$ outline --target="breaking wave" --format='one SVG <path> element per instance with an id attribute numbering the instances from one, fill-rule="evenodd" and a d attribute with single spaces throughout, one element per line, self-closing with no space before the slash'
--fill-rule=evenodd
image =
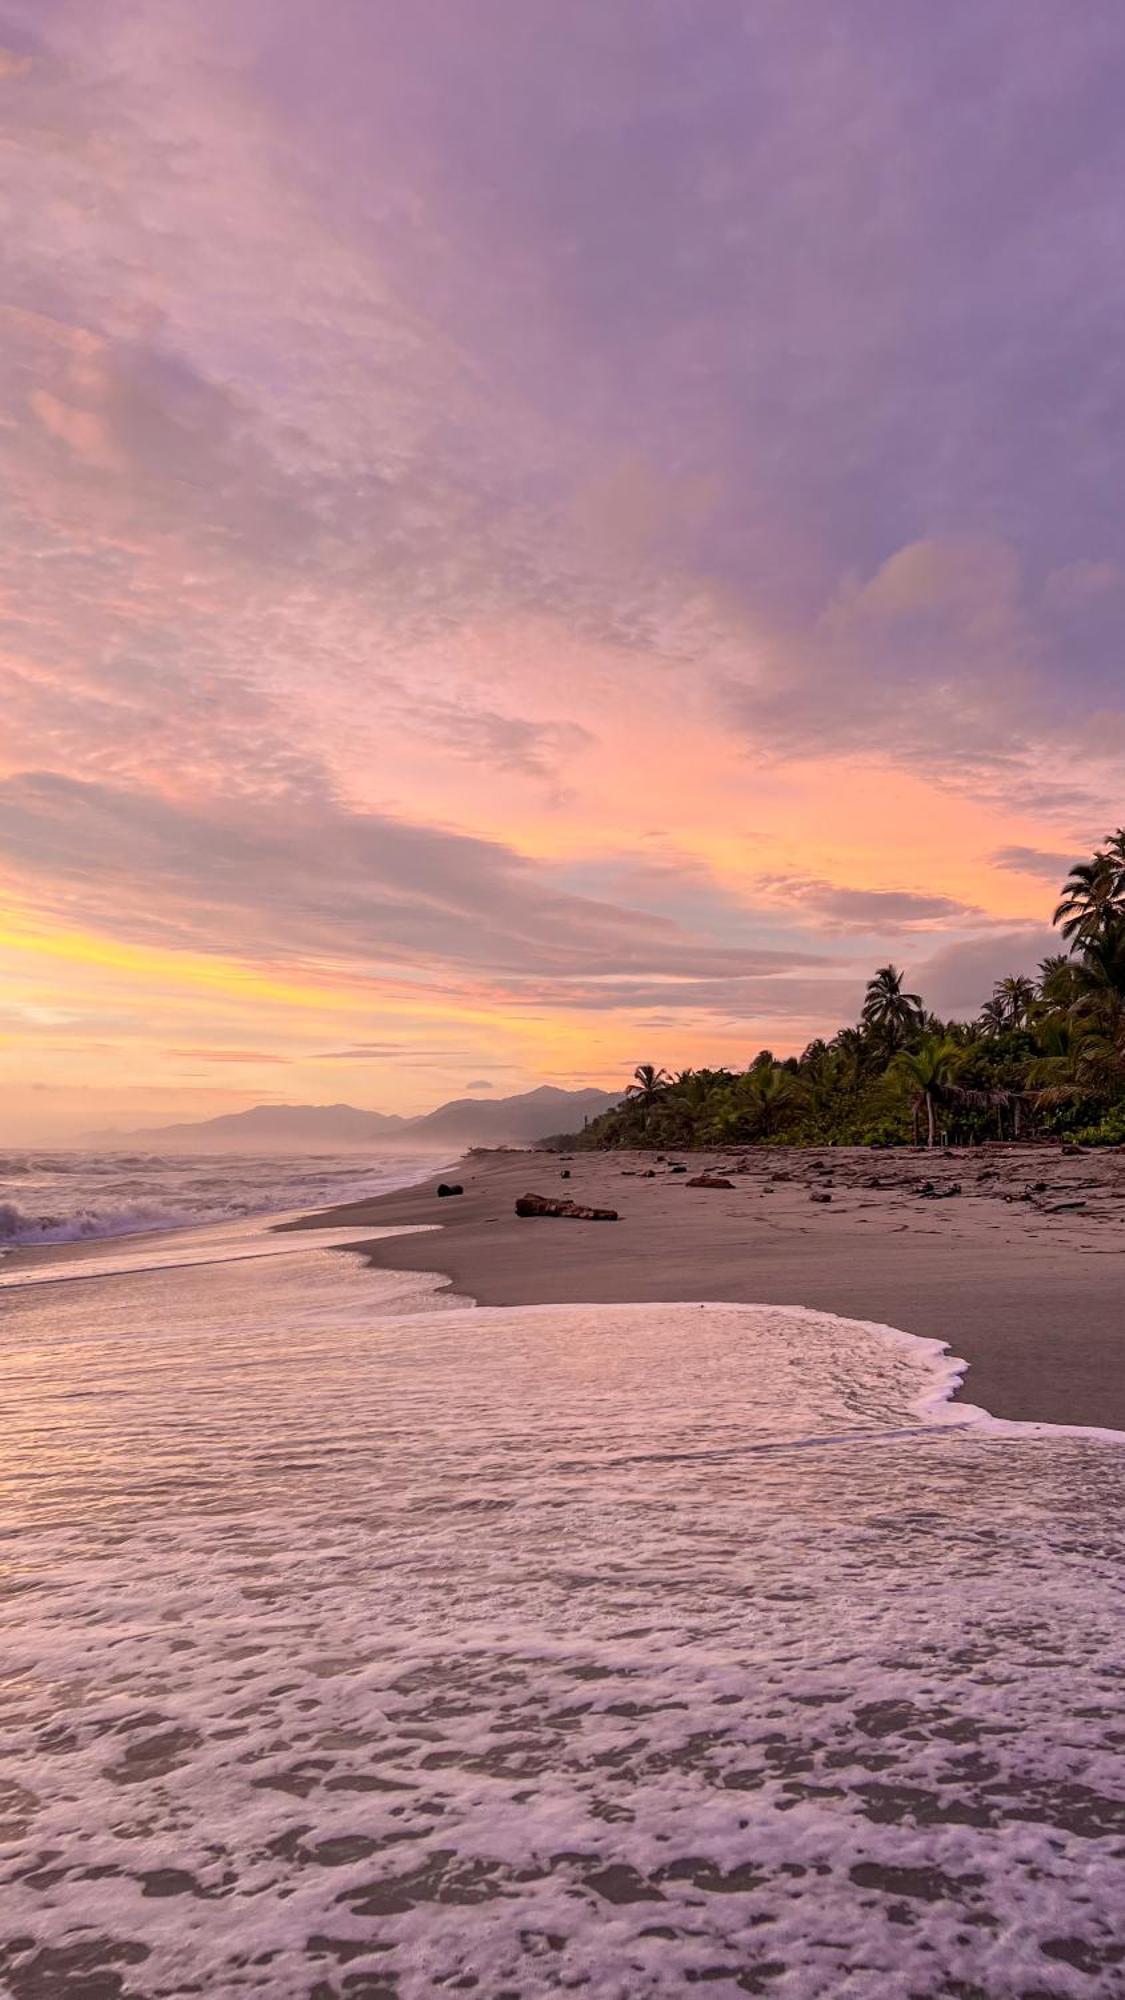
<path id="1" fill-rule="evenodd" d="M 0 1157 L 0 1254 L 15 1247 L 73 1243 L 220 1224 L 272 1213 L 312 1210 L 381 1193 L 425 1177 L 437 1162 L 431 1157 L 385 1155 L 372 1158 L 211 1156 L 167 1157 L 158 1155 L 31 1152 Z"/>
<path id="2" fill-rule="evenodd" d="M 29 1211 L 14 1202 L 0 1202 L 0 1243 L 14 1245 L 48 1244 L 114 1237 L 127 1234 L 180 1228 L 217 1218 L 214 1211 L 203 1216 L 190 1210 L 141 1201 L 118 1205 L 81 1207 L 62 1215 Z M 247 1206 L 234 1204 L 221 1211 L 226 1215 L 247 1215 L 250 1211 Z"/>

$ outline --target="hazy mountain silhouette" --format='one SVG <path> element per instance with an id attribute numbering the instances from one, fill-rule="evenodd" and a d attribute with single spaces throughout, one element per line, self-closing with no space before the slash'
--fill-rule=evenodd
<path id="1" fill-rule="evenodd" d="M 349 1105 L 263 1105 L 209 1119 L 127 1131 L 102 1132 L 89 1135 L 97 1140 L 142 1140 L 160 1146 L 253 1151 L 324 1149 L 387 1144 L 439 1148 L 475 1144 L 527 1144 L 561 1130 L 572 1130 L 616 1104 L 618 1095 L 594 1089 L 567 1090 L 543 1085 L 531 1091 L 500 1099 L 465 1098 L 449 1101 L 428 1114 L 410 1118 L 360 1109 Z"/>

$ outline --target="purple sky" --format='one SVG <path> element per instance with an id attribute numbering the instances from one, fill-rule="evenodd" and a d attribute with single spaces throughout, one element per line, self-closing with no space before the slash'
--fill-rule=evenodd
<path id="1" fill-rule="evenodd" d="M 0 9 L 5 128 L 2 425 L 6 522 L 0 564 L 6 693 L 0 781 L 0 1062 L 21 1129 L 66 1132 L 127 1110 L 189 1115 L 270 1096 L 343 1097 L 407 1109 L 473 1085 L 614 1079 L 636 1059 L 743 1061 L 762 1040 L 785 1049 L 853 1012 L 867 970 L 888 955 L 908 964 L 935 1006 L 972 1010 L 995 977 L 1045 950 L 1053 888 L 1067 864 L 1124 815 L 1122 443 L 1125 13 L 1103 0 L 806 1 L 348 0 L 37 0 Z"/>

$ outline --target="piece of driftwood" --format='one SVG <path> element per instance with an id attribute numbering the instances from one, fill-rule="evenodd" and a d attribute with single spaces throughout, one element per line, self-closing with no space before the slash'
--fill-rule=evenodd
<path id="1" fill-rule="evenodd" d="M 515 1203 L 515 1214 L 520 1217 L 553 1217 L 588 1220 L 619 1220 L 618 1212 L 613 1209 L 587 1206 L 568 1199 L 562 1199 L 529 1192 L 518 1198 Z"/>

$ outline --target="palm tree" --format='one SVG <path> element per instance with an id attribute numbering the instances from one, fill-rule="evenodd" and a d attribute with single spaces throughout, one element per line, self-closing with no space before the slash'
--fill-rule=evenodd
<path id="1" fill-rule="evenodd" d="M 1085 1035 L 1081 1053 L 1083 1070 L 1095 1087 L 1117 1093 L 1125 1079 L 1125 916 L 1105 926 L 1100 936 L 1087 938 L 1073 967 L 1075 997 L 1069 1010 L 1070 1017 Z"/>
<path id="2" fill-rule="evenodd" d="M 1081 1028 L 1064 1013 L 1056 1012 L 1046 1016 L 1036 1028 L 1037 1053 L 1027 1068 L 1026 1083 L 1033 1093 L 1037 1104 L 1047 1108 L 1075 1100 L 1084 1094 L 1082 1074 L 1082 1055 L 1084 1039 Z"/>
<path id="3" fill-rule="evenodd" d="M 677 1073 L 672 1084 L 664 1092 L 664 1115 L 672 1117 L 667 1134 L 672 1143 L 691 1144 L 702 1126 L 707 1105 L 714 1089 L 714 1072 L 686 1069 Z"/>
<path id="4" fill-rule="evenodd" d="M 993 991 L 993 1001 L 999 1008 L 1004 1026 L 1010 1029 L 1018 1029 L 1025 1026 L 1036 997 L 1034 982 L 1024 975 L 1010 975 L 996 982 Z"/>
<path id="5" fill-rule="evenodd" d="M 1113 851 L 1099 850 L 1091 861 L 1079 863 L 1071 868 L 1052 919 L 1053 923 L 1060 926 L 1063 937 L 1076 946 L 1097 935 L 1115 918 L 1125 913 L 1121 896 L 1125 879 L 1125 851 L 1125 829 L 1119 829 L 1111 843 Z"/>
<path id="6" fill-rule="evenodd" d="M 899 1048 L 910 1033 L 917 1029 L 923 1018 L 923 1008 L 920 995 L 903 991 L 904 973 L 890 964 L 879 968 L 867 986 L 861 1017 L 865 1026 L 872 1031 L 890 1048 Z"/>
<path id="7" fill-rule="evenodd" d="M 927 1018 L 927 1030 L 938 1035 L 942 1039 L 947 1039 L 968 1050 L 976 1041 L 979 1030 L 979 1023 L 962 1020 L 952 1020 L 944 1025 L 937 1021 L 937 1017 L 931 1016 Z"/>
<path id="8" fill-rule="evenodd" d="M 666 1070 L 647 1063 L 636 1065 L 633 1075 L 633 1080 L 628 1086 L 625 1094 L 641 1107 L 647 1114 L 671 1086 L 672 1079 Z"/>
<path id="9" fill-rule="evenodd" d="M 985 1002 L 978 1017 L 978 1026 L 982 1035 L 991 1038 L 1002 1034 L 1008 1026 L 1007 1011 L 1003 1000 L 995 994 Z"/>
<path id="10" fill-rule="evenodd" d="M 965 1058 L 965 1051 L 951 1041 L 927 1036 L 913 1050 L 899 1050 L 891 1066 L 891 1073 L 909 1088 L 915 1110 L 924 1108 L 927 1120 L 927 1146 L 933 1148 L 936 1134 L 936 1107 L 949 1100 L 955 1076 Z"/>
<path id="11" fill-rule="evenodd" d="M 778 1064 L 768 1068 L 760 1066 L 752 1070 L 750 1095 L 757 1122 L 757 1135 L 764 1139 L 773 1135 L 778 1125 L 803 1099 L 804 1091 L 800 1081 L 789 1071 Z"/>
<path id="12" fill-rule="evenodd" d="M 1064 953 L 1050 954 L 1039 963 L 1039 991 L 1042 1001 L 1049 1007 L 1066 1007 L 1074 1000 L 1073 979 L 1074 964 L 1071 955 Z"/>
<path id="13" fill-rule="evenodd" d="M 800 1068 L 812 1074 L 822 1074 L 829 1059 L 829 1049 L 826 1040 L 818 1037 L 811 1041 L 802 1052 L 800 1059 Z"/>
<path id="14" fill-rule="evenodd" d="M 767 1064 L 758 1060 L 738 1079 L 729 1101 L 720 1113 L 716 1126 L 716 1137 L 736 1139 L 751 1136 L 758 1140 L 767 1140 L 775 1135 L 780 1125 L 805 1102 L 807 1093 L 802 1080 L 783 1065 L 774 1061 Z"/>

